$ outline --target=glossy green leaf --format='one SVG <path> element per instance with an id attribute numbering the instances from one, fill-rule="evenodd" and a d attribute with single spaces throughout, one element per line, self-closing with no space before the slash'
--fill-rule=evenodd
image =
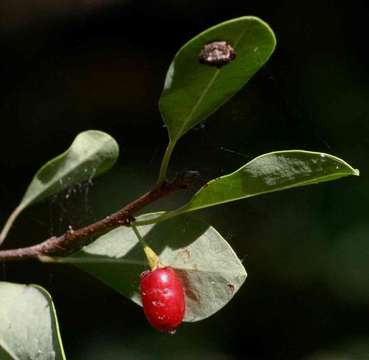
<path id="1" fill-rule="evenodd" d="M 12 214 L 9 219 L 0 235 L 0 243 L 2 242 L 15 219 L 21 211 L 31 204 L 42 200 L 50 196 L 59 192 L 68 187 L 87 180 L 99 175 L 111 168 L 114 164 L 119 154 L 119 147 L 115 140 L 109 135 L 103 132 L 94 130 L 90 130 L 81 133 L 77 136 L 68 150 L 51 160 L 41 167 L 35 175 L 26 192 L 21 202 Z"/>
<path id="2" fill-rule="evenodd" d="M 175 56 L 168 70 L 163 91 L 159 104 L 160 110 L 167 127 L 171 143 L 174 143 L 191 128 L 201 122 L 228 100 L 262 67 L 271 55 L 275 47 L 276 42 L 274 34 L 268 25 L 258 17 L 246 16 L 224 22 L 210 28 L 196 36 L 184 45 Z M 236 58 L 229 63 L 219 68 L 199 63 L 199 55 L 204 45 L 217 40 L 224 40 L 233 47 L 236 53 Z"/>
<path id="3" fill-rule="evenodd" d="M 235 294 L 246 279 L 246 271 L 238 258 L 230 246 L 214 228 L 199 220 L 186 216 L 182 216 L 159 224 L 137 227 L 145 241 L 158 253 L 161 262 L 174 268 L 181 278 L 185 287 L 186 297 L 186 307 L 185 321 L 199 321 L 213 314 L 222 308 Z M 127 297 L 140 305 L 140 299 L 138 289 L 140 275 L 148 266 L 141 246 L 131 228 L 122 226 L 102 236 L 81 251 L 66 258 L 60 258 L 56 261 L 71 263 L 88 272 Z M 149 215 L 145 215 L 138 218 L 143 220 Z"/>
<path id="4" fill-rule="evenodd" d="M 0 358 L 3 360 L 28 360 L 32 359 L 45 360 L 63 360 L 65 357 L 59 332 L 57 319 L 54 306 L 50 296 L 43 288 L 35 285 L 23 285 L 4 282 L 0 282 Z"/>
<path id="5" fill-rule="evenodd" d="M 232 173 L 215 179 L 210 181 L 197 192 L 187 204 L 180 208 L 166 213 L 158 219 L 148 219 L 146 222 L 162 220 L 175 216 L 179 214 L 233 201 L 276 191 L 334 180 L 343 177 L 351 175 L 359 176 L 359 171 L 353 168 L 343 160 L 329 154 L 298 150 L 289 150 L 287 151 L 278 151 L 265 154 L 255 158 L 239 169 Z"/>

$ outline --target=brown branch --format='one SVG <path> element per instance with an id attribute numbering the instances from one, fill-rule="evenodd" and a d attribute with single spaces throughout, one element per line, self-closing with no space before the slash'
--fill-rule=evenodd
<path id="1" fill-rule="evenodd" d="M 92 242 L 96 237 L 105 233 L 121 225 L 128 225 L 132 222 L 133 216 L 137 211 L 161 198 L 165 197 L 178 190 L 188 188 L 193 181 L 194 173 L 192 172 L 176 177 L 172 182 L 163 182 L 153 189 L 130 203 L 116 212 L 94 223 L 75 230 L 70 230 L 58 237 L 54 236 L 38 244 L 31 246 L 17 249 L 3 250 L 0 251 L 0 262 L 25 260 L 49 255 L 67 255 L 80 249 L 84 246 Z"/>

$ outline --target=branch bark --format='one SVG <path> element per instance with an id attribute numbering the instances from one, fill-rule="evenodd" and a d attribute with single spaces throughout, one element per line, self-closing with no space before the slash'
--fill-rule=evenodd
<path id="1" fill-rule="evenodd" d="M 31 246 L 17 249 L 3 250 L 0 251 L 0 262 L 11 261 L 16 261 L 37 258 L 40 256 L 48 256 L 53 255 L 64 256 L 74 252 L 93 241 L 96 237 L 105 233 L 119 226 L 125 225 L 129 226 L 133 220 L 133 215 L 146 206 L 181 189 L 187 189 L 193 181 L 194 173 L 179 175 L 171 182 L 164 181 L 150 191 L 133 201 L 116 212 L 96 222 L 76 230 L 70 230 L 59 236 L 53 236 L 38 244 Z"/>

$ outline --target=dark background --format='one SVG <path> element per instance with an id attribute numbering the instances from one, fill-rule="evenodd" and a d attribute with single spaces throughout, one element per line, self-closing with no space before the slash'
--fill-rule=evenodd
<path id="1" fill-rule="evenodd" d="M 294 148 L 327 152 L 343 158 L 361 171 L 361 176 L 241 201 L 199 212 L 224 235 L 244 262 L 249 278 L 229 305 L 206 321 L 183 325 L 174 337 L 157 333 L 146 323 L 140 308 L 90 277 L 68 266 L 44 265 L 32 262 L 5 264 L 0 268 L 1 280 L 44 285 L 52 294 L 58 313 L 67 359 L 111 360 L 120 359 L 293 359 L 316 360 L 339 359 L 369 359 L 369 179 L 368 175 L 369 131 L 369 87 L 367 26 L 368 12 L 366 2 L 304 1 L 158 1 L 153 2 L 100 0 L 90 1 L 2 0 L 0 4 L 0 116 L 1 122 L 0 159 L 0 220 L 4 222 L 9 212 L 16 206 L 35 171 L 47 160 L 66 149 L 79 131 L 98 128 L 113 135 L 121 145 L 121 157 L 114 170 L 89 184 L 84 184 L 69 191 L 73 196 L 59 195 L 26 211 L 17 222 L 7 239 L 5 247 L 15 247 L 38 242 L 52 234 L 61 234 L 69 223 L 76 227 L 108 214 L 150 187 L 154 182 L 167 139 L 157 106 L 166 71 L 173 56 L 181 45 L 199 32 L 221 21 L 245 15 L 256 15 L 267 21 L 275 31 L 278 42 L 276 51 L 267 65 L 235 97 L 208 120 L 205 125 L 190 132 L 178 144 L 171 165 L 171 175 L 183 169 L 199 170 L 204 180 L 230 172 L 261 153 Z M 178 197 L 161 205 L 177 207 L 184 199 Z"/>

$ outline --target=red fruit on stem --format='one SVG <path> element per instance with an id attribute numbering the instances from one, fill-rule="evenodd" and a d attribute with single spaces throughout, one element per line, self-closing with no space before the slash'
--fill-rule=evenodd
<path id="1" fill-rule="evenodd" d="M 141 296 L 144 312 L 151 325 L 161 332 L 174 332 L 177 327 L 182 323 L 185 311 L 185 299 L 183 286 L 178 276 L 171 267 L 159 267 L 154 270 L 141 273 L 140 288 Z"/>

